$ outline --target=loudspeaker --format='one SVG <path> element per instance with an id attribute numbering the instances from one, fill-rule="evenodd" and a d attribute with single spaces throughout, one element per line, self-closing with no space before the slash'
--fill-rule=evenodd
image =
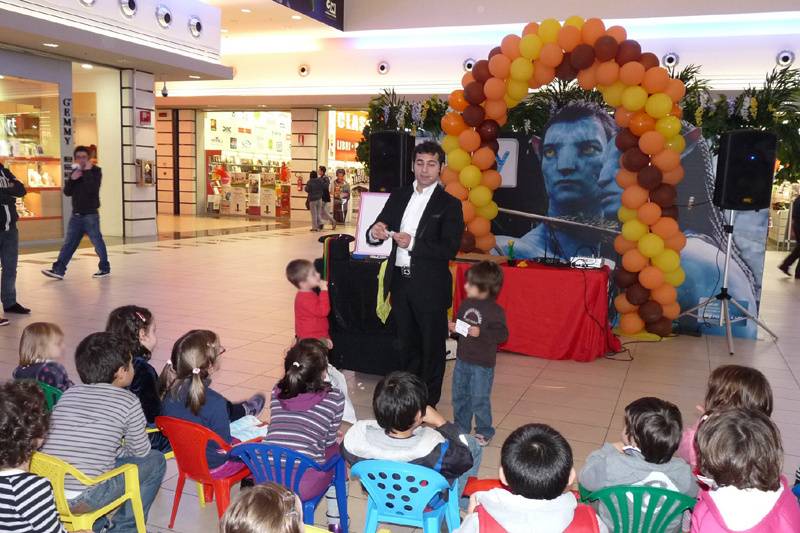
<path id="1" fill-rule="evenodd" d="M 370 192 L 390 192 L 394 189 L 404 185 L 410 181 L 412 172 L 412 157 L 415 144 L 413 136 L 405 132 L 391 131 L 381 131 L 370 134 Z"/>
<path id="2" fill-rule="evenodd" d="M 773 133 L 759 130 L 744 129 L 727 132 L 721 136 L 713 204 L 723 209 L 746 211 L 764 209 L 770 207 L 773 178 L 775 170 L 777 143 L 777 138 Z"/>

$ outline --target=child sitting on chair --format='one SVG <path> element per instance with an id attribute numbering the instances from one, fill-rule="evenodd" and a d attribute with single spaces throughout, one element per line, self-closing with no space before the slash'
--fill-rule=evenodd
<path id="1" fill-rule="evenodd" d="M 554 429 L 544 424 L 528 424 L 515 430 L 504 442 L 501 453 L 500 481 L 508 488 L 498 488 L 473 494 L 470 501 L 470 512 L 456 533 L 487 533 L 503 531 L 507 533 L 557 533 L 575 531 L 605 531 L 592 508 L 578 503 L 575 495 L 567 489 L 576 479 L 571 448 L 564 437 Z"/>
<path id="2" fill-rule="evenodd" d="M 63 340 L 64 336 L 60 327 L 52 323 L 39 322 L 28 325 L 23 331 L 19 348 L 19 366 L 14 370 L 12 375 L 14 379 L 27 379 L 36 380 L 61 390 L 65 391 L 73 385 L 64 367 L 58 360 L 63 358 L 64 349 Z"/>
<path id="3" fill-rule="evenodd" d="M 244 489 L 234 498 L 221 519 L 219 533 L 303 533 L 303 521 L 302 506 L 297 495 L 280 485 L 270 482 Z"/>

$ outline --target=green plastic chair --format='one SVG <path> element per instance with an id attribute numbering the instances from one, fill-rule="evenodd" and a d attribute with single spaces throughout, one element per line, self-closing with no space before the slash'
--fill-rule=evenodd
<path id="1" fill-rule="evenodd" d="M 53 408 L 64 392 L 59 389 L 54 387 L 40 381 L 37 381 L 36 383 L 42 391 L 44 395 L 48 411 L 52 412 Z"/>
<path id="2" fill-rule="evenodd" d="M 696 499 L 685 495 L 681 493 L 660 488 L 644 486 L 612 486 L 585 495 L 585 489 L 580 487 L 582 500 L 590 502 L 598 501 L 608 512 L 613 523 L 613 532 L 618 533 L 664 533 L 673 522 L 680 519 L 684 512 L 692 510 L 696 503 Z"/>

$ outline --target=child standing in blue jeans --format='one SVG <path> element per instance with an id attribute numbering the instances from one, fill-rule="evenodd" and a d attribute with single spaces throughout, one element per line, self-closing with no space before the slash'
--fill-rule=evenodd
<path id="1" fill-rule="evenodd" d="M 486 446 L 495 434 L 493 426 L 490 400 L 498 345 L 503 343 L 509 338 L 504 310 L 495 302 L 503 283 L 503 272 L 498 264 L 484 260 L 467 270 L 466 297 L 458 309 L 456 322 L 449 322 L 449 331 L 458 335 L 457 359 L 453 377 L 453 392 L 454 422 L 465 433 L 471 433 L 473 416 L 475 420 L 475 440 L 482 446 Z"/>

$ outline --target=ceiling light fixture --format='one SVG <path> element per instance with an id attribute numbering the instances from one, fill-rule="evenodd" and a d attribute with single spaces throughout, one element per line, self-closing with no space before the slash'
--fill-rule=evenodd
<path id="1" fill-rule="evenodd" d="M 243 13 L 248 14 L 252 12 L 252 10 L 247 8 L 242 8 L 241 11 Z"/>
<path id="2" fill-rule="evenodd" d="M 302 20 L 302 16 L 298 15 L 292 15 L 291 18 L 292 20 L 296 20 L 297 21 Z"/>
<path id="3" fill-rule="evenodd" d="M 221 28 L 220 31 L 222 33 L 228 33 L 229 30 L 225 28 Z"/>
<path id="4" fill-rule="evenodd" d="M 80 0 L 80 3 L 87 7 L 91 7 L 94 5 L 95 1 L 96 0 Z"/>
<path id="5" fill-rule="evenodd" d="M 132 18 L 136 13 L 138 8 L 136 0 L 119 0 L 120 8 L 121 12 L 125 17 Z"/>
<path id="6" fill-rule="evenodd" d="M 170 10 L 167 6 L 163 5 L 159 5 L 156 9 L 156 16 L 159 26 L 166 29 L 171 25 L 172 21 L 172 14 Z"/>
<path id="7" fill-rule="evenodd" d="M 84 70 L 89 70 L 93 69 L 93 65 L 86 63 L 82 64 L 81 63 L 81 68 L 86 69 Z"/>
<path id="8" fill-rule="evenodd" d="M 197 16 L 192 16 L 189 21 L 189 30 L 191 35 L 196 38 L 200 37 L 203 28 L 201 20 Z"/>
<path id="9" fill-rule="evenodd" d="M 201 79 L 201 77 L 196 75 L 189 75 L 188 77 L 192 79 Z"/>
<path id="10" fill-rule="evenodd" d="M 0 75 L 0 80 L 5 79 L 5 76 L 4 75 Z"/>
<path id="11" fill-rule="evenodd" d="M 59 44 L 46 42 L 41 44 L 43 44 L 43 46 L 50 48 L 58 48 L 59 46 Z"/>

